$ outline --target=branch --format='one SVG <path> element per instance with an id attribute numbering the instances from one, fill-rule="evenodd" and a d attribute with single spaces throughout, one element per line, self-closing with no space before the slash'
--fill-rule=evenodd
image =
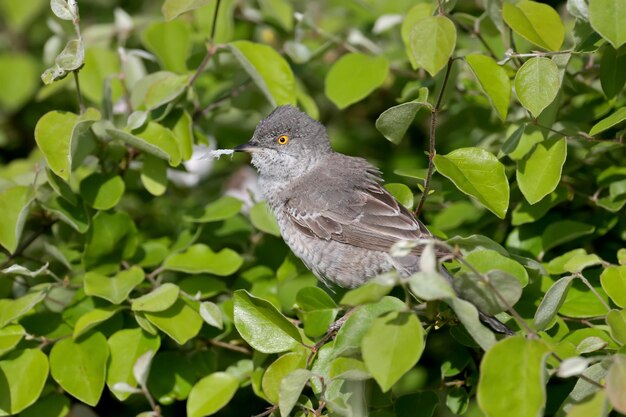
<path id="1" fill-rule="evenodd" d="M 235 87 L 227 94 L 219 98 L 205 107 L 204 109 L 198 110 L 194 113 L 193 118 L 194 120 L 200 116 L 204 116 L 220 106 L 229 100 L 236 97 L 243 92 L 249 83 L 250 83 L 251 79 L 247 79 L 247 80 Z"/>
<path id="2" fill-rule="evenodd" d="M 436 154 L 435 143 L 436 145 L 436 126 L 437 114 L 441 105 L 444 92 L 449 79 L 449 76 L 454 58 L 449 58 L 447 65 L 446 70 L 442 84 L 435 106 L 431 111 L 430 129 L 429 136 L 429 159 L 428 170 L 424 185 L 424 189 L 418 205 L 415 211 L 415 216 L 418 217 L 422 209 L 429 192 L 430 184 L 434 169 L 434 158 Z"/>

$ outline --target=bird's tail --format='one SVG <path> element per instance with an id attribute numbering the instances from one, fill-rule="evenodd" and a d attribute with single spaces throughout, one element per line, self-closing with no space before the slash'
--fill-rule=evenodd
<path id="1" fill-rule="evenodd" d="M 503 334 L 510 336 L 515 334 L 510 328 L 493 316 L 488 315 L 479 310 L 478 311 L 480 320 L 496 333 Z M 447 280 L 452 284 L 453 284 L 454 279 L 450 272 L 444 267 L 446 266 L 441 265 L 440 271 Z"/>

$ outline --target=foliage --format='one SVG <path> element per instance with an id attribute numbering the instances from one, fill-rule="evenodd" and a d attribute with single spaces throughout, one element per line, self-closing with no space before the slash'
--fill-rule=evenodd
<path id="1" fill-rule="evenodd" d="M 514 415 L 605 416 L 612 410 L 626 414 L 626 248 L 626 153 L 624 146 L 626 59 L 626 3 L 622 0 L 512 1 L 395 1 L 181 0 L 148 1 L 0 0 L 0 148 L 0 271 L 0 415 L 44 416 L 87 415 L 89 405 L 98 415 L 187 416 L 226 415 L 416 415 Z M 244 158 L 209 160 L 207 150 L 243 144 L 261 118 L 280 104 L 295 104 L 327 125 L 336 150 L 368 158 L 384 171 L 388 189 L 407 207 L 414 207 L 440 241 L 413 242 L 424 247 L 420 273 L 405 279 L 388 273 L 353 291 L 326 288 L 287 251 Z M 480 322 L 476 306 L 506 322 L 517 334 L 509 337 L 494 334 Z M 435 244 L 455 277 L 453 287 L 438 271 Z"/>

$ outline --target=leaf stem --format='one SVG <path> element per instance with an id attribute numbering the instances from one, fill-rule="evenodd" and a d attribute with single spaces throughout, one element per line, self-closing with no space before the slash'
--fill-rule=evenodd
<path id="1" fill-rule="evenodd" d="M 442 84 L 435 106 L 431 111 L 431 115 L 429 135 L 429 157 L 428 170 L 424 185 L 424 189 L 415 212 L 415 216 L 418 217 L 423 207 L 429 192 L 430 184 L 434 169 L 434 160 L 436 153 L 436 128 L 437 114 L 441 105 L 442 100 L 449 77 L 454 58 L 450 58 L 447 63 L 446 70 Z"/>

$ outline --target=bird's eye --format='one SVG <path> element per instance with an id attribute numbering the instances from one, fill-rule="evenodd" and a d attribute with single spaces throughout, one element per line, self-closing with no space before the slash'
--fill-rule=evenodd
<path id="1" fill-rule="evenodd" d="M 286 135 L 282 135 L 277 138 L 277 143 L 281 145 L 284 145 L 288 143 L 289 141 L 289 137 Z"/>

